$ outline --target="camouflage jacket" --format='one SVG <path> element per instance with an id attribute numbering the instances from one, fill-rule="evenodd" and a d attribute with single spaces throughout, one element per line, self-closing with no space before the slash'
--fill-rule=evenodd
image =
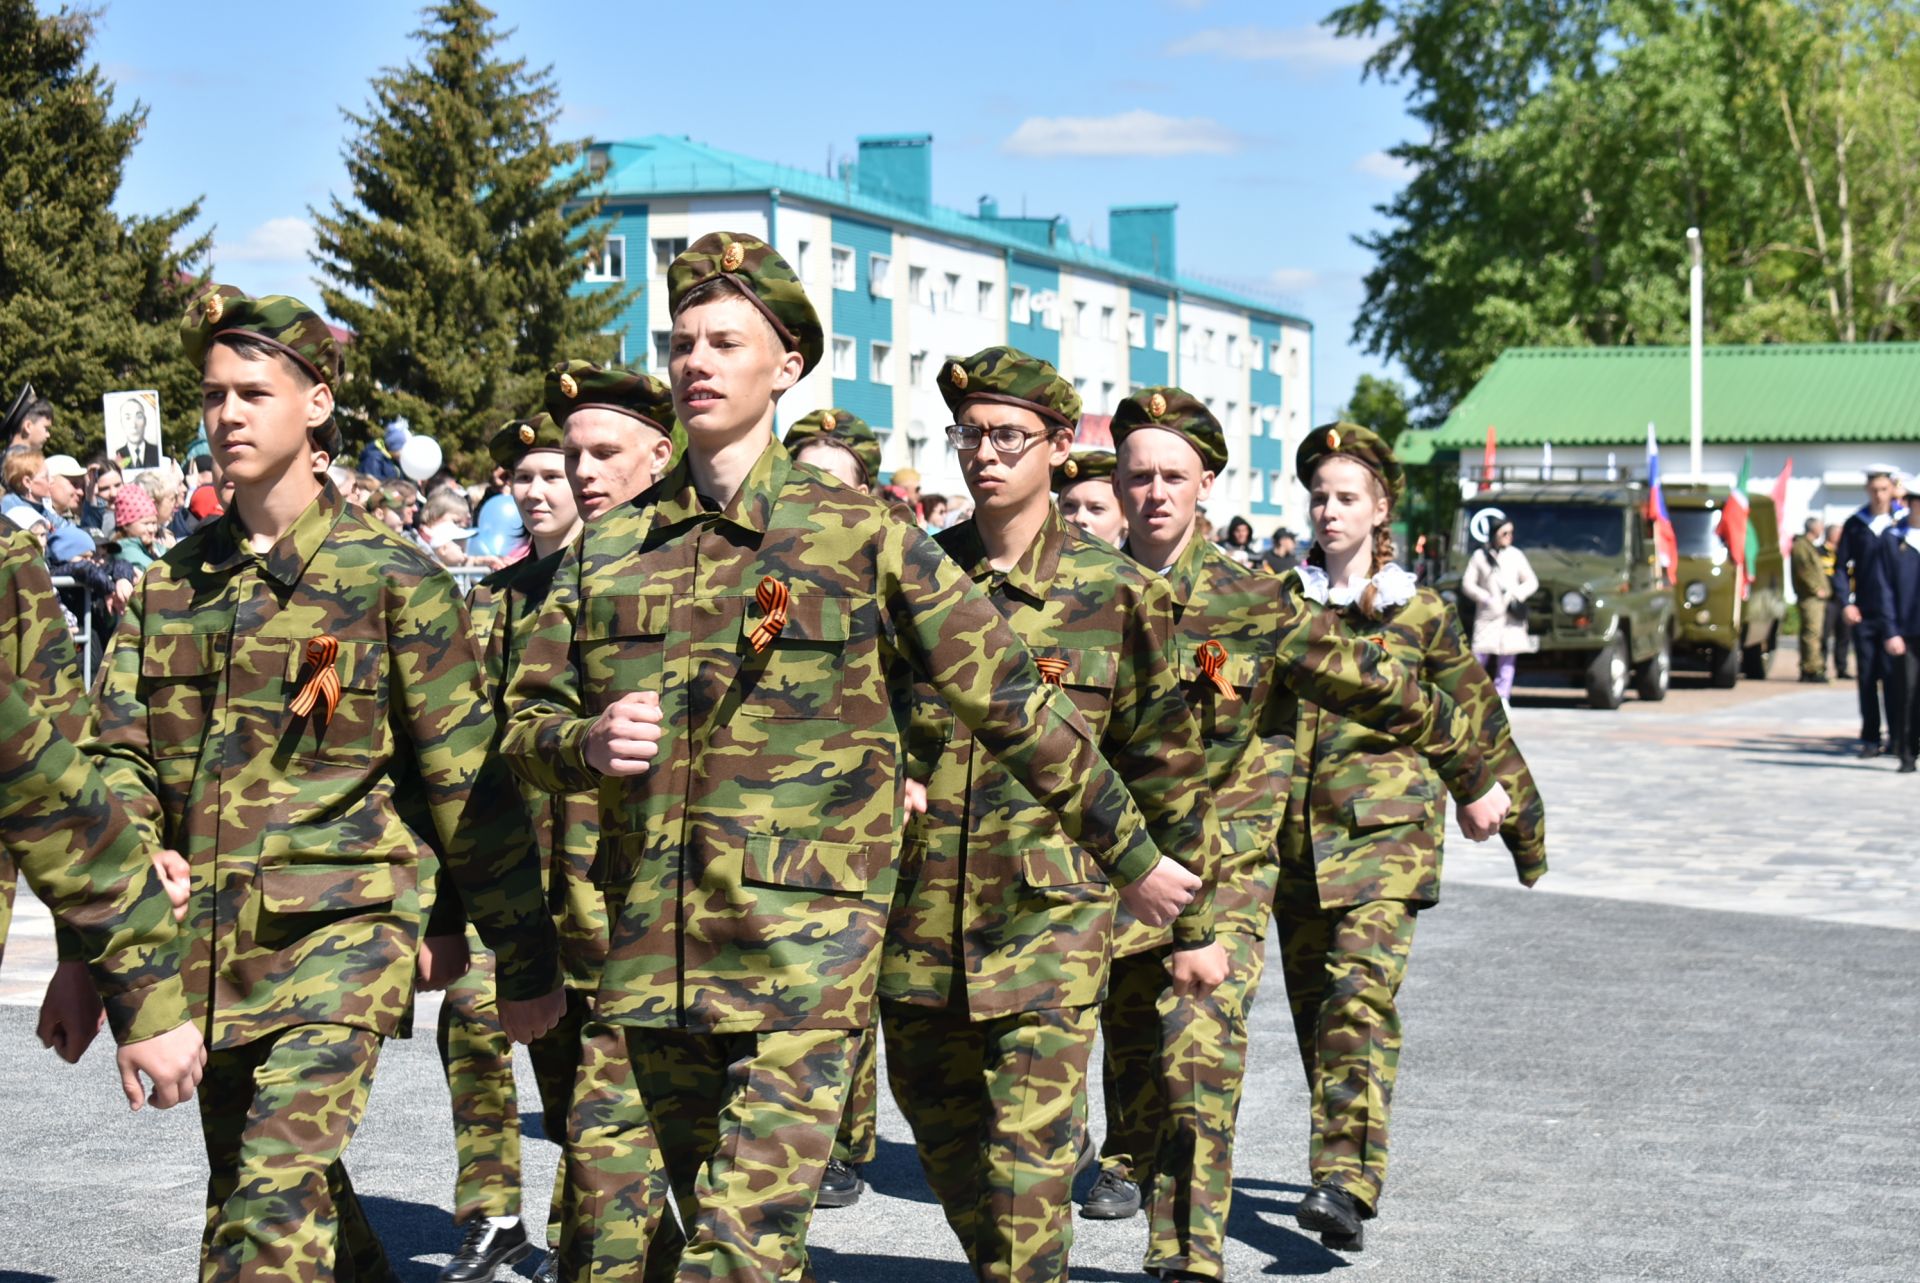
<path id="1" fill-rule="evenodd" d="M 579 551 L 566 560 L 510 685 L 506 750 L 518 772 L 546 791 L 577 791 L 601 785 L 584 757 L 584 737 L 599 713 L 626 692 L 659 690 L 665 732 L 650 772 L 602 787 L 599 880 L 607 890 L 613 937 L 595 1009 L 615 1023 L 721 1031 L 868 1027 L 903 826 L 901 728 L 912 677 L 922 678 L 1115 882 L 1125 886 L 1160 859 L 1137 810 L 1063 690 L 1048 686 L 994 604 L 916 528 L 891 516 L 884 502 L 822 479 L 772 442 L 724 508 L 700 498 L 684 458 L 644 495 L 590 523 Z"/>
<path id="2" fill-rule="evenodd" d="M 1422 686 L 1417 672 L 1349 633 L 1336 612 L 1318 607 L 1300 595 L 1297 578 L 1249 570 L 1230 560 L 1204 539 L 1194 538 L 1165 576 L 1175 598 L 1182 680 L 1199 716 L 1224 846 L 1214 898 L 1216 929 L 1265 936 L 1278 878 L 1277 847 L 1286 808 L 1286 782 L 1292 774 L 1298 700 L 1304 697 L 1345 709 L 1393 740 L 1419 746 L 1457 795 L 1475 799 L 1491 788 L 1494 777 L 1484 761 L 1470 722 L 1447 695 Z M 1168 937 L 1129 920 L 1116 944 L 1116 954 L 1131 954 L 1162 943 Z M 1202 655 L 1218 643 L 1213 660 Z M 1207 673 L 1217 664 L 1217 681 Z"/>
<path id="3" fill-rule="evenodd" d="M 606 952 L 608 926 L 604 896 L 592 880 L 591 871 L 598 844 L 598 807 L 595 795 L 548 794 L 519 779 L 540 847 L 548 906 L 558 934 L 562 967 L 568 987 L 589 991 L 597 987 Z M 545 603 L 565 551 L 543 558 L 530 557 L 489 574 L 475 589 L 468 602 L 476 635 L 484 649 L 486 673 L 500 727 L 505 730 L 504 698 L 508 677 L 518 664 L 534 622 Z"/>
<path id="4" fill-rule="evenodd" d="M 195 1013 L 214 1047 L 233 1047 L 292 1025 L 332 1022 L 395 1034 L 409 1015 L 421 917 L 432 903 L 436 854 L 453 875 L 484 939 L 499 955 L 500 992 L 510 998 L 535 998 L 558 985 L 553 930 L 542 901 L 537 855 L 524 806 L 503 761 L 489 752 L 496 728 L 465 612 L 451 578 L 415 547 L 344 504 L 330 484 L 265 555 L 252 552 L 234 514 L 183 539 L 146 572 L 108 650 L 88 748 L 149 842 L 182 851 L 192 868 L 184 978 Z M 293 711 L 303 695 L 332 684 L 338 698 L 329 717 L 323 692 L 307 713 Z"/>
<path id="5" fill-rule="evenodd" d="M 23 534 L 0 534 L 0 958 L 4 953 L 19 871 L 56 917 L 63 957 L 85 962 L 119 1042 L 137 1041 L 174 1028 L 188 1017 L 170 908 L 152 864 L 150 851 L 77 745 L 86 711 L 72 639 L 36 541 Z"/>
<path id="6" fill-rule="evenodd" d="M 1062 835 L 1058 820 L 976 744 L 927 684 L 917 684 L 910 741 L 936 762 L 927 779 L 928 812 L 910 819 L 900 882 L 888 926 L 879 990 L 884 999 L 942 1006 L 959 999 L 973 1019 L 1096 1003 L 1105 991 L 1117 897 L 1096 864 Z M 1003 574 L 993 569 L 972 521 L 940 533 L 936 542 L 989 596 L 1038 662 L 1070 696 L 1143 814 L 1157 846 L 1211 882 L 1218 838 L 1197 725 L 1183 698 L 1171 652 L 1172 600 L 1165 586 L 1106 545 L 1065 522 L 1049 507 L 1048 520 L 1019 562 Z M 1203 944 L 1212 938 L 1211 904 L 1199 897 L 1174 927 L 1184 943 Z"/>
<path id="7" fill-rule="evenodd" d="M 1289 854 L 1311 848 L 1321 907 L 1347 906 L 1377 900 L 1399 900 L 1427 906 L 1439 900 L 1447 796 L 1419 754 L 1351 719 L 1301 701 L 1296 709 L 1297 734 L 1284 837 Z M 1433 590 L 1421 587 L 1406 604 L 1385 609 L 1377 621 L 1350 607 L 1339 615 L 1350 629 L 1422 674 L 1422 680 L 1452 698 L 1469 720 L 1512 804 L 1501 834 L 1523 882 L 1530 885 L 1546 872 L 1544 804 L 1489 677 L 1470 652 L 1450 610 Z"/>

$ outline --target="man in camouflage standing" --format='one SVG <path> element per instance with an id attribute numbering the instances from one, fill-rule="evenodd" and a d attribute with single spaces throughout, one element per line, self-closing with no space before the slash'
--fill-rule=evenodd
<path id="1" fill-rule="evenodd" d="M 1087 1066 L 1106 974 L 1115 903 L 1107 868 L 1064 836 L 1057 818 L 990 759 L 924 684 L 916 690 L 910 736 L 912 776 L 925 784 L 922 814 L 909 822 L 902 878 L 889 923 L 879 989 L 892 1089 L 913 1130 L 921 1163 L 974 1272 L 983 1283 L 1053 1283 L 1066 1278 L 1072 1236 L 1071 1187 L 1084 1132 Z M 1164 585 L 1060 517 L 1049 498 L 1052 469 L 1067 460 L 1081 399 L 1049 363 L 1011 348 L 994 347 L 944 364 L 937 382 L 957 422 L 947 430 L 975 505 L 975 518 L 940 533 L 936 542 L 996 604 L 1050 682 L 1071 698 L 1141 811 L 1157 846 L 1179 855 L 1200 884 L 1210 879 L 1218 841 L 1197 724 L 1184 699 L 1171 649 L 1173 605 Z M 1170 972 L 1181 992 L 1206 993 L 1226 976 L 1207 901 L 1197 898 L 1177 920 Z"/>
<path id="2" fill-rule="evenodd" d="M 683 459 L 633 505 L 594 522 L 563 566 L 510 688 L 507 750 L 519 772 L 549 792 L 601 788 L 601 875 L 613 928 L 595 1013 L 624 1026 L 652 1123 L 688 1228 L 679 1279 L 769 1282 L 806 1275 L 804 1231 L 842 1110 L 852 1032 L 868 1028 L 901 826 L 895 670 L 905 667 L 929 682 L 958 717 L 1114 876 L 1141 917 L 1169 921 L 1190 898 L 1189 875 L 1161 855 L 1068 699 L 1046 683 L 997 610 L 927 538 L 874 500 L 795 465 L 771 435 L 776 400 L 819 361 L 825 334 L 789 264 L 755 237 L 718 232 L 699 239 L 669 269 L 672 397 L 689 442 Z"/>
<path id="3" fill-rule="evenodd" d="M 490 749 L 495 723 L 455 584 L 413 546 L 353 511 L 314 466 L 314 453 L 340 454 L 331 387 L 340 377 L 339 353 L 323 320 L 296 300 L 216 286 L 201 294 L 183 323 L 183 347 L 202 374 L 203 411 L 215 462 L 236 488 L 229 515 L 183 540 L 145 573 L 106 658 L 88 749 L 144 840 L 182 852 L 186 874 L 184 978 L 193 1018 L 210 1047 L 200 1115 L 210 1168 L 202 1280 L 388 1279 L 393 1275 L 339 1161 L 362 1116 L 381 1041 L 405 1030 L 418 966 L 424 987 L 444 986 L 466 966 L 464 936 L 423 920 L 438 905 L 465 906 L 498 959 L 503 1025 L 522 1042 L 545 1032 L 564 1009 L 537 854 L 517 791 Z M 460 897 L 435 898 L 435 860 L 460 882 Z"/>
<path id="4" fill-rule="evenodd" d="M 1213 898 L 1216 930 L 1230 961 L 1229 979 L 1205 999 L 1181 996 L 1168 983 L 1165 957 L 1172 943 L 1152 924 L 1123 923 L 1116 940 L 1111 989 L 1102 1011 L 1109 1134 L 1102 1148 L 1102 1172 L 1083 1214 L 1100 1220 L 1132 1216 L 1144 1197 L 1150 1219 L 1146 1269 L 1164 1279 L 1223 1279 L 1225 1230 L 1231 1203 L 1232 1146 L 1247 1045 L 1247 1016 L 1261 977 L 1277 872 L 1274 852 L 1291 768 L 1291 692 L 1360 719 L 1393 739 L 1417 746 L 1459 798 L 1469 836 L 1490 834 L 1506 811 L 1506 795 L 1475 747 L 1474 726 L 1446 696 L 1421 687 L 1415 673 L 1346 631 L 1336 614 L 1303 603 L 1291 581 L 1248 570 L 1226 559 L 1198 527 L 1199 507 L 1228 458 L 1224 431 L 1202 402 L 1178 387 L 1148 388 L 1123 400 L 1113 419 L 1117 489 L 1128 522 L 1128 555 L 1163 576 L 1175 598 L 1183 685 L 1200 721 L 1224 847 Z"/>

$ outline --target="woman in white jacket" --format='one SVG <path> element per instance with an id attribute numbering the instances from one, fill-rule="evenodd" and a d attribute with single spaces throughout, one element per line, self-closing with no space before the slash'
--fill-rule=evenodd
<path id="1" fill-rule="evenodd" d="M 1529 634 L 1524 603 L 1539 589 L 1539 582 L 1523 552 L 1514 543 L 1514 524 L 1505 518 L 1492 531 L 1488 543 L 1470 557 L 1461 590 L 1476 606 L 1471 647 L 1484 668 L 1492 675 L 1501 700 L 1510 698 L 1517 656 L 1537 649 L 1538 641 Z"/>

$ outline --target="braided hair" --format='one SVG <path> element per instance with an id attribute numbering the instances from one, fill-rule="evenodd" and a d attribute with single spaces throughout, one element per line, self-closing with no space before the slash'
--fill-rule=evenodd
<path id="1" fill-rule="evenodd" d="M 1372 555 L 1368 573 L 1369 583 L 1353 604 L 1366 618 L 1377 619 L 1381 616 L 1377 600 L 1378 586 L 1371 579 L 1395 559 L 1396 544 L 1391 531 L 1393 504 L 1391 492 L 1377 472 L 1363 460 L 1351 454 L 1336 453 L 1324 456 L 1315 464 L 1315 475 L 1330 460 L 1345 459 L 1358 464 L 1365 470 L 1375 497 L 1386 499 L 1388 506 L 1387 521 L 1374 527 L 1372 533 Z M 1309 550 L 1308 563 L 1325 570 L 1325 551 L 1316 540 Z"/>

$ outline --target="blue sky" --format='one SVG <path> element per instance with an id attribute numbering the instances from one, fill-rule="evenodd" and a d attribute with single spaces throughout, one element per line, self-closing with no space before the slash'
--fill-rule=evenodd
<path id="1" fill-rule="evenodd" d="M 802 7 L 741 1 L 722 7 L 637 3 L 496 0 L 508 51 L 554 71 L 564 105 L 562 133 L 606 138 L 671 132 L 762 158 L 821 170 L 865 133 L 932 132 L 936 201 L 964 209 L 991 193 L 1004 211 L 1067 215 L 1076 235 L 1103 238 L 1109 205 L 1177 201 L 1181 269 L 1271 294 L 1317 327 L 1316 417 L 1329 418 L 1361 374 L 1383 368 L 1348 342 L 1369 258 L 1350 238 L 1379 224 L 1372 207 L 1392 195 L 1400 174 L 1384 150 L 1416 132 L 1397 86 L 1360 81 L 1366 45 L 1335 40 L 1316 25 L 1333 2 L 1234 3 L 1230 0 L 980 3 L 965 8 L 856 3 Z M 138 99 L 151 110 L 146 134 L 129 165 L 117 204 L 124 210 L 158 210 L 201 198 L 221 277 L 252 291 L 310 294 L 308 210 L 345 188 L 343 108 L 362 110 L 372 75 L 417 57 L 415 5 L 345 0 L 317 8 L 206 0 L 109 0 L 99 20 L 93 54 L 117 83 L 119 106 Z"/>

